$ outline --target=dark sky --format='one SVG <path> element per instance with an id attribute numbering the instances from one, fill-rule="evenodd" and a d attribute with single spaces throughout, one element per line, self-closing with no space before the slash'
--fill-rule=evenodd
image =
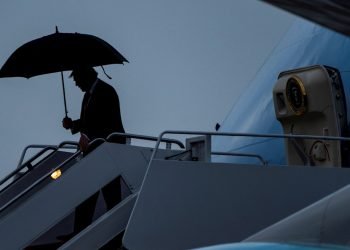
<path id="1" fill-rule="evenodd" d="M 132 1 L 114 0 L 78 0 L 56 1 L 38 0 L 24 1 L 2 0 L 0 6 L 0 66 L 4 63 L 13 51 L 24 43 L 36 38 L 53 33 L 57 24 L 61 32 L 75 32 L 92 34 L 101 37 L 119 50 L 130 62 L 130 64 L 109 66 L 105 69 L 114 79 L 108 80 L 101 72 L 99 76 L 113 85 L 117 90 L 120 98 L 124 125 L 127 132 L 157 136 L 163 131 L 168 129 L 213 131 L 216 123 L 222 122 L 239 96 L 292 22 L 293 18 L 288 14 L 258 1 L 252 0 L 136 0 Z M 78 140 L 60 126 L 64 114 L 60 74 L 50 74 L 29 79 L 15 78 L 0 79 L 0 132 L 2 140 L 0 147 L 0 176 L 15 168 L 23 148 L 29 144 L 57 144 L 64 140 Z M 79 117 L 82 94 L 65 72 L 66 86 L 69 115 L 74 119 Z"/>

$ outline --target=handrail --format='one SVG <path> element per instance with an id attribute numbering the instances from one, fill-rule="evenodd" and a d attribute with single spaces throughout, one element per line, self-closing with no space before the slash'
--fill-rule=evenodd
<path id="1" fill-rule="evenodd" d="M 0 208 L 0 213 L 2 212 L 8 207 L 16 201 L 22 196 L 29 192 L 31 190 L 37 185 L 39 184 L 47 178 L 54 172 L 59 169 L 66 164 L 81 154 L 81 152 L 79 149 L 77 152 L 60 164 L 51 171 L 44 175 L 40 178 L 34 182 L 28 187 L 14 197 L 2 206 Z"/>
<path id="2" fill-rule="evenodd" d="M 31 163 L 45 153 L 50 150 L 53 150 L 50 155 L 57 151 L 61 148 L 67 148 L 72 149 L 77 148 L 78 144 L 77 142 L 71 141 L 63 141 L 65 142 L 61 142 L 58 146 L 52 145 L 38 145 L 40 144 L 34 145 L 29 145 L 25 147 L 22 153 L 19 163 L 17 167 L 14 171 L 11 172 L 0 181 L 0 186 L 3 184 L 15 175 L 19 173 L 20 171 L 26 167 L 32 166 Z M 30 148 L 41 148 L 43 149 L 34 155 L 24 163 L 22 163 L 25 155 L 28 149 L 32 149 Z"/>
<path id="3" fill-rule="evenodd" d="M 27 167 L 31 162 L 46 152 L 46 151 L 50 150 L 54 150 L 58 147 L 51 146 L 47 146 L 49 147 L 44 148 L 36 154 L 30 159 L 20 166 L 15 169 L 15 170 L 11 172 L 0 181 L 0 186 L 5 183 L 5 182 L 11 178 L 16 174 L 20 172 L 23 168 Z"/>
<path id="4" fill-rule="evenodd" d="M 34 182 L 28 187 L 14 197 L 6 203 L 1 207 L 0 208 L 0 213 L 4 210 L 9 206 L 19 199 L 19 198 L 27 193 L 37 185 L 39 184 L 47 178 L 54 172 L 78 156 L 81 155 L 81 151 L 78 149 L 74 154 L 67 159 L 52 170 Z M 65 145 L 68 145 L 79 146 L 79 143 L 72 141 L 66 141 L 61 143 L 56 147 L 57 151 L 60 148 L 64 148 Z M 88 144 L 91 145 L 100 140 L 105 141 L 103 138 L 97 138 L 95 139 Z M 18 170 L 17 170 L 15 171 L 20 171 Z"/>
<path id="5" fill-rule="evenodd" d="M 26 153 L 28 149 L 39 148 L 44 148 L 42 149 L 49 148 L 54 148 L 57 150 L 61 148 L 69 148 L 74 149 L 74 147 L 69 147 L 65 145 L 78 146 L 78 143 L 73 141 L 63 141 L 65 142 L 61 142 L 58 146 L 54 145 L 47 145 L 33 144 L 26 146 L 22 152 L 17 168 L 19 168 L 23 165 L 23 161 Z M 30 159 L 34 160 L 33 157 Z"/>
<path id="6" fill-rule="evenodd" d="M 156 141 L 158 140 L 158 137 L 148 136 L 135 134 L 125 133 L 114 132 L 108 136 L 106 140 L 109 141 L 112 137 L 117 136 L 128 138 L 139 139 L 143 140 Z M 166 148 L 169 149 L 171 148 L 171 144 L 175 144 L 179 146 L 180 148 L 184 149 L 185 147 L 181 141 L 173 139 L 166 138 L 162 138 L 161 141 L 167 143 Z"/>
<path id="7" fill-rule="evenodd" d="M 266 134 L 246 133 L 242 133 L 220 132 L 215 132 L 193 131 L 186 131 L 166 130 L 168 131 L 163 131 L 159 136 L 156 144 L 151 156 L 148 166 L 148 168 L 150 167 L 156 155 L 159 148 L 159 146 L 163 136 L 166 134 L 191 135 L 189 134 L 196 135 L 201 135 L 220 136 L 243 137 L 269 138 L 291 139 L 295 138 L 304 139 L 308 139 L 329 140 L 350 141 L 350 138 L 344 137 L 326 136 L 304 135 L 282 134 Z"/>
<path id="8" fill-rule="evenodd" d="M 210 153 L 213 155 L 220 155 L 233 156 L 237 156 L 250 157 L 259 159 L 263 165 L 267 165 L 267 161 L 263 160 L 265 159 L 259 155 L 255 154 L 240 153 L 230 152 L 214 152 L 216 151 Z"/>
<path id="9" fill-rule="evenodd" d="M 79 143 L 75 141 L 64 141 L 62 142 L 58 145 L 58 149 L 63 148 L 73 149 L 77 149 L 78 151 L 79 147 Z M 69 147 L 70 146 L 72 147 Z M 76 147 L 73 147 L 74 146 Z"/>
<path id="10" fill-rule="evenodd" d="M 53 149 L 53 150 L 57 149 L 57 146 L 51 145 L 36 145 L 32 144 L 25 147 L 22 152 L 20 159 L 18 163 L 17 168 L 20 168 L 23 164 L 24 166 L 23 161 L 25 156 L 28 150 L 28 149 L 41 148 L 44 150 L 47 149 Z M 31 160 L 35 160 L 33 158 L 41 156 L 36 156 L 37 154 L 32 157 L 26 163 Z M 40 150 L 39 153 L 41 152 Z"/>
<path id="11" fill-rule="evenodd" d="M 163 140 L 163 136 L 166 134 L 179 134 L 184 135 L 188 134 L 199 135 L 221 136 L 242 137 L 270 138 L 290 139 L 291 138 L 309 139 L 330 140 L 350 141 L 350 138 L 343 137 L 325 136 L 300 135 L 292 135 L 270 134 L 265 134 L 243 133 L 216 132 L 191 131 L 181 131 L 169 130 L 161 133 L 157 138 L 156 144 L 151 156 L 148 166 L 148 170 L 149 169 L 156 155 L 159 148 L 160 144 Z M 81 154 L 79 149 L 77 152 L 56 167 L 54 169 L 37 180 L 24 190 L 9 201 L 0 208 L 0 213 L 9 206 L 44 180 L 48 177 L 54 172 L 61 167 Z M 134 135 L 124 134 L 118 133 L 118 135 L 132 136 Z M 141 140 L 142 139 L 148 136 L 141 136 Z M 78 145 L 75 142 L 74 145 Z"/>

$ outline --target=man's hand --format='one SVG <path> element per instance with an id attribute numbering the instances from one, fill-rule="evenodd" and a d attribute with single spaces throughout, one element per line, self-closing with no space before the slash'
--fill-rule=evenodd
<path id="1" fill-rule="evenodd" d="M 71 118 L 67 117 L 65 117 L 62 121 L 62 126 L 66 129 L 71 129 L 73 126 L 73 122 Z"/>
<path id="2" fill-rule="evenodd" d="M 90 140 L 84 133 L 81 133 L 80 139 L 79 141 L 79 145 L 80 149 L 82 152 L 86 152 L 87 151 Z"/>

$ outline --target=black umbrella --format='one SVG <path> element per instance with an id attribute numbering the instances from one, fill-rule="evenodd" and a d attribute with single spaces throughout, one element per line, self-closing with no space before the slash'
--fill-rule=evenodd
<path id="1" fill-rule="evenodd" d="M 0 70 L 0 78 L 7 77 L 23 77 L 28 78 L 39 75 L 57 72 L 61 72 L 66 117 L 68 112 L 66 105 L 65 91 L 64 86 L 63 71 L 72 70 L 76 67 L 81 65 L 88 66 L 101 66 L 111 64 L 122 64 L 127 61 L 118 51 L 105 41 L 93 35 L 74 33 L 59 33 L 56 29 L 56 33 L 28 42 L 17 49 L 8 59 Z"/>

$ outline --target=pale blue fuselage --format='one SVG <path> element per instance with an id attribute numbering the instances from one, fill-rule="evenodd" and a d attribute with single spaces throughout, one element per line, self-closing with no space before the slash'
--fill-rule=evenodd
<path id="1" fill-rule="evenodd" d="M 350 79 L 350 38 L 312 23 L 298 18 L 292 26 L 272 52 L 238 101 L 234 106 L 223 123 L 219 131 L 224 132 L 275 134 L 283 134 L 282 127 L 276 118 L 273 104 L 272 91 L 277 79 L 279 73 L 284 71 L 312 65 L 325 65 L 339 69 L 343 83 L 347 106 L 347 117 L 349 117 Z M 247 138 L 243 137 L 217 137 L 213 139 L 213 150 L 218 151 L 242 153 L 252 153 L 261 155 L 270 164 L 286 164 L 284 141 L 281 139 Z M 260 164 L 255 158 L 224 156 L 215 156 L 212 161 L 225 162 L 251 163 Z"/>

